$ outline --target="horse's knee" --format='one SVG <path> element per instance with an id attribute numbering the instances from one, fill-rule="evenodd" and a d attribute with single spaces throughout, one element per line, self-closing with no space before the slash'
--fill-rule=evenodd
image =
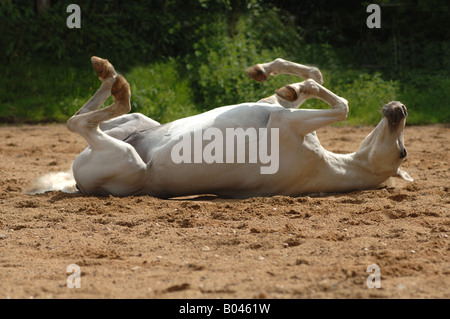
<path id="1" fill-rule="evenodd" d="M 334 108 L 340 110 L 340 113 L 341 115 L 339 120 L 341 121 L 346 120 L 348 115 L 349 111 L 348 101 L 344 98 L 340 97 L 340 101 L 338 105 L 334 106 Z"/>
<path id="2" fill-rule="evenodd" d="M 76 134 L 78 126 L 78 122 L 76 118 L 76 116 L 72 116 L 67 122 L 66 125 L 70 132 L 75 132 Z"/>
<path id="3" fill-rule="evenodd" d="M 308 79 L 300 83 L 299 90 L 299 92 L 304 94 L 309 95 L 315 96 L 319 94 L 320 88 L 318 84 L 315 80 L 311 79 Z"/>

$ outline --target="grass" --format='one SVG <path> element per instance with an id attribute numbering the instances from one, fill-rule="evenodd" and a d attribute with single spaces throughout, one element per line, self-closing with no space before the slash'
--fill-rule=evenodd
<path id="1" fill-rule="evenodd" d="M 279 76 L 263 84 L 254 83 L 243 74 L 243 70 L 233 70 L 228 78 L 217 79 L 213 77 L 211 81 L 224 80 L 219 84 L 233 95 L 224 100 L 222 95 L 214 99 L 214 92 L 218 89 L 217 83 L 207 83 L 203 77 L 201 85 L 193 83 L 194 79 L 188 75 L 183 65 L 173 58 L 165 61 L 134 67 L 124 73 L 132 88 L 132 112 L 140 112 L 158 121 L 164 123 L 219 106 L 223 100 L 241 102 L 248 96 L 250 100 L 263 97 L 282 85 L 299 80 L 288 76 Z M 89 63 L 82 67 L 42 64 L 28 65 L 18 64 L 2 66 L 3 75 L 0 79 L 0 123 L 15 123 L 64 122 L 88 100 L 100 85 Z M 450 99 L 449 92 L 450 79 L 444 74 L 431 74 L 417 71 L 411 72 L 402 79 L 391 80 L 385 79 L 381 73 L 371 73 L 355 70 L 322 70 L 326 86 L 337 94 L 349 100 L 350 112 L 346 125 L 375 125 L 381 117 L 381 106 L 392 100 L 399 100 L 407 105 L 409 113 L 408 124 L 450 123 L 450 109 L 445 103 Z M 318 100 L 309 100 L 303 106 L 310 108 L 327 108 L 326 104 Z M 199 88 L 203 90 L 211 89 L 207 107 L 200 102 L 204 92 L 198 92 Z M 110 98 L 105 104 L 113 102 Z"/>
<path id="2" fill-rule="evenodd" d="M 125 75 L 130 84 L 132 95 L 132 110 L 149 116 L 162 123 L 166 123 L 181 118 L 199 113 L 194 104 L 192 91 L 188 80 L 182 77 L 178 71 L 178 66 L 175 60 L 171 59 L 164 63 L 154 63 L 150 65 L 135 67 Z"/>
<path id="3" fill-rule="evenodd" d="M 26 65 L 19 64 L 3 66 L 4 75 L 0 80 L 0 117 L 10 122 L 29 122 L 33 123 L 53 121 L 59 122 L 67 120 L 69 116 L 75 112 L 95 91 L 99 84 L 92 70 L 88 68 L 83 68 L 67 67 L 55 65 Z"/>

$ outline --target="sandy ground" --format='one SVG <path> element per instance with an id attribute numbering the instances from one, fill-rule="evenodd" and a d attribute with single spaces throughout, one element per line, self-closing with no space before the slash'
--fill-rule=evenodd
<path id="1" fill-rule="evenodd" d="M 406 127 L 405 140 L 409 155 L 403 167 L 416 180 L 412 183 L 401 181 L 381 189 L 325 196 L 255 198 L 243 200 L 227 200 L 202 197 L 186 200 L 162 200 L 151 197 L 105 198 L 53 192 L 35 196 L 25 194 L 32 180 L 46 173 L 68 170 L 75 156 L 87 145 L 80 137 L 67 131 L 63 125 L 0 127 L 0 298 L 450 298 L 450 233 L 449 162 L 450 128 L 444 126 Z M 322 144 L 332 151 L 342 153 L 354 151 L 372 128 L 328 127 L 317 132 Z M 68 275 L 67 266 L 77 264 L 81 271 L 81 289 L 69 289 L 66 282 Z M 378 264 L 381 277 L 381 289 L 367 287 L 368 265 Z"/>

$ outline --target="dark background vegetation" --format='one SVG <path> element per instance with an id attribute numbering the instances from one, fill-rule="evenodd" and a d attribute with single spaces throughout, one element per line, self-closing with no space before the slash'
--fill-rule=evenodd
<path id="1" fill-rule="evenodd" d="M 276 88 L 301 79 L 281 75 L 263 84 L 252 82 L 243 71 L 246 67 L 280 57 L 301 63 L 318 66 L 323 71 L 326 86 L 349 100 L 351 111 L 347 124 L 374 124 L 380 119 L 380 107 L 390 100 L 402 100 L 409 108 L 409 124 L 450 123 L 449 100 L 450 41 L 449 3 L 445 1 L 401 0 L 366 1 L 284 0 L 246 0 L 143 0 L 139 1 L 105 0 L 64 1 L 0 0 L 0 118 L 1 122 L 32 122 L 65 121 L 92 95 L 99 85 L 90 65 L 90 57 L 94 55 L 109 59 L 131 84 L 133 111 L 141 112 L 157 120 L 165 122 L 223 105 L 257 100 L 272 94 Z M 381 6 L 381 29 L 369 29 L 366 25 L 367 7 L 372 2 Z M 81 7 L 81 29 L 70 29 L 66 27 L 67 5 L 75 3 Z M 309 101 L 306 107 L 326 107 L 322 102 Z M 38 4 L 50 3 L 41 8 Z"/>

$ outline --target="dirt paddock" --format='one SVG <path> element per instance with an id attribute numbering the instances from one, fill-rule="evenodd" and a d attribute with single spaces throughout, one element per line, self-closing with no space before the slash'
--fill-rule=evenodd
<path id="1" fill-rule="evenodd" d="M 71 133 L 62 125 L 8 127 L 0 127 L 0 298 L 450 298 L 450 183 L 450 128 L 445 126 L 406 127 L 405 141 L 409 156 L 402 167 L 416 180 L 411 183 L 401 181 L 380 189 L 325 196 L 317 194 L 295 198 L 281 196 L 240 200 L 226 200 L 206 196 L 186 199 L 164 200 L 151 197 L 105 198 L 55 192 L 32 196 L 24 194 L 33 180 L 46 173 L 68 170 L 74 158 L 86 145 L 83 139 Z M 372 128 L 328 127 L 318 131 L 319 139 L 327 149 L 340 153 L 353 152 Z M 81 289 L 69 289 L 66 282 L 68 275 L 67 266 L 77 264 L 81 271 Z M 379 267 L 381 288 L 367 288 L 368 266 L 375 264 Z"/>

